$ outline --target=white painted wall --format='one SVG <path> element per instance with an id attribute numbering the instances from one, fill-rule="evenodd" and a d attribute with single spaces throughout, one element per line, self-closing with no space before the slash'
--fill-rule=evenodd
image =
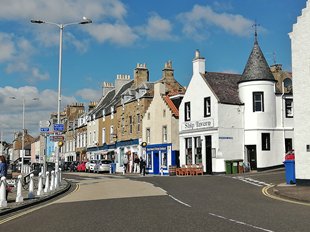
<path id="1" fill-rule="evenodd" d="M 293 84 L 294 96 L 294 125 L 295 155 L 296 175 L 296 179 L 306 180 L 310 180 L 310 153 L 305 147 L 310 144 L 310 122 L 309 118 L 310 112 L 310 82 L 308 81 L 310 77 L 310 70 L 309 66 L 310 62 L 310 4 L 307 0 L 307 5 L 305 9 L 302 10 L 302 15 L 297 18 L 297 23 L 293 25 L 293 30 L 290 34 L 291 41 L 292 59 Z"/>
<path id="2" fill-rule="evenodd" d="M 146 141 L 146 128 L 150 128 L 151 134 L 151 138 L 150 144 L 163 144 L 163 126 L 167 126 L 167 143 L 172 143 L 172 150 L 179 150 L 179 120 L 173 116 L 170 109 L 166 103 L 163 98 L 163 94 L 165 93 L 165 88 L 164 84 L 157 82 L 154 87 L 154 97 L 148 109 L 143 117 L 142 124 L 142 137 L 143 141 Z M 150 119 L 148 119 L 148 114 L 150 114 Z M 164 110 L 166 115 L 164 117 Z"/>
<path id="3" fill-rule="evenodd" d="M 240 100 L 245 104 L 244 117 L 245 118 L 244 125 L 245 129 L 272 128 L 276 128 L 276 111 L 275 88 L 275 83 L 271 81 L 250 81 L 246 82 L 239 83 L 239 94 Z M 253 92 L 264 92 L 264 112 L 253 112 Z"/>

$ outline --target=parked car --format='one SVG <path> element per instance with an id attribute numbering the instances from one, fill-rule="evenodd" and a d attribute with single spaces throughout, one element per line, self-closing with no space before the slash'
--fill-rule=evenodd
<path id="1" fill-rule="evenodd" d="M 112 162 L 111 160 L 99 160 L 94 167 L 94 172 L 98 172 L 96 173 L 103 172 L 109 172 L 110 170 L 110 166 Z"/>
<path id="2" fill-rule="evenodd" d="M 85 172 L 86 168 L 86 162 L 84 162 L 80 163 L 77 167 L 77 171 L 80 172 Z"/>
<path id="3" fill-rule="evenodd" d="M 93 172 L 94 171 L 94 167 L 96 163 L 96 160 L 91 160 L 87 162 L 85 166 L 85 171 L 88 172 Z"/>

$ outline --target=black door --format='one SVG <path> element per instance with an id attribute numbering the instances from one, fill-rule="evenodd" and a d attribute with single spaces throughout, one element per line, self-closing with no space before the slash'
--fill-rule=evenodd
<path id="1" fill-rule="evenodd" d="M 208 174 L 212 174 L 212 136 L 205 136 L 206 158 L 206 173 Z"/>
<path id="2" fill-rule="evenodd" d="M 246 145 L 248 157 L 248 161 L 250 164 L 251 170 L 257 170 L 257 160 L 256 145 L 248 145 L 247 147 Z"/>

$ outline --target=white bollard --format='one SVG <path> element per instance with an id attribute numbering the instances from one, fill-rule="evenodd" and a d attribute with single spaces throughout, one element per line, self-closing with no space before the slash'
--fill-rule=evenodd
<path id="1" fill-rule="evenodd" d="M 38 196 L 42 195 L 43 189 L 42 180 L 43 182 L 42 177 L 42 172 L 40 172 L 38 176 L 39 181 L 38 179 L 38 185 L 37 196 Z"/>
<path id="2" fill-rule="evenodd" d="M 123 175 L 125 175 L 125 169 L 126 169 L 125 165 L 123 165 Z"/>
<path id="3" fill-rule="evenodd" d="M 59 186 L 59 171 L 57 170 L 55 170 L 54 175 L 55 179 L 54 184 L 55 184 L 54 189 L 57 189 Z"/>
<path id="4" fill-rule="evenodd" d="M 4 177 L 1 177 L 0 188 L 0 207 L 5 207 L 7 206 L 6 191 L 6 177 L 2 176 Z"/>
<path id="5" fill-rule="evenodd" d="M 55 179 L 55 174 L 54 170 L 52 171 L 51 172 L 51 180 L 50 187 L 50 191 L 53 191 L 55 186 L 55 181 L 54 183 Z"/>
<path id="6" fill-rule="evenodd" d="M 46 178 L 44 191 L 45 193 L 49 192 L 49 173 L 47 170 L 46 174 Z"/>
<path id="7" fill-rule="evenodd" d="M 31 174 L 30 177 L 29 189 L 28 196 L 29 199 L 33 199 L 34 197 L 34 185 L 33 180 L 34 174 Z"/>
<path id="8" fill-rule="evenodd" d="M 161 171 L 161 176 L 163 176 L 163 167 L 161 167 L 160 173 Z"/>
<path id="9" fill-rule="evenodd" d="M 62 171 L 61 173 L 62 169 L 60 167 L 59 169 L 59 184 L 61 184 L 62 180 Z"/>
<path id="10" fill-rule="evenodd" d="M 22 191 L 22 185 L 21 181 L 22 175 L 20 175 L 18 176 L 17 185 L 17 189 L 16 202 L 23 202 Z"/>

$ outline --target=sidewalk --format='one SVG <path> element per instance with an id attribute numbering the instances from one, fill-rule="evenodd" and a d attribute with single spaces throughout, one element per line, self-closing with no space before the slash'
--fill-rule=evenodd
<path id="1" fill-rule="evenodd" d="M 2 216 L 23 209 L 48 200 L 53 198 L 69 190 L 71 186 L 71 184 L 67 181 L 63 179 L 58 189 L 44 193 L 43 191 L 43 195 L 37 196 L 36 197 L 37 189 L 34 190 L 34 195 L 36 196 L 32 199 L 28 199 L 28 190 L 24 190 L 22 187 L 22 190 L 23 202 L 18 202 L 20 203 L 15 202 L 17 193 L 17 192 L 16 188 L 14 188 L 12 193 L 11 191 L 8 195 L 7 203 L 7 207 L 0 207 L 0 216 Z"/>
<path id="2" fill-rule="evenodd" d="M 275 186 L 270 189 L 269 193 L 277 196 L 282 198 L 294 200 L 299 201 L 299 202 L 310 203 L 310 186 L 304 186 L 288 185 L 284 183 Z"/>

